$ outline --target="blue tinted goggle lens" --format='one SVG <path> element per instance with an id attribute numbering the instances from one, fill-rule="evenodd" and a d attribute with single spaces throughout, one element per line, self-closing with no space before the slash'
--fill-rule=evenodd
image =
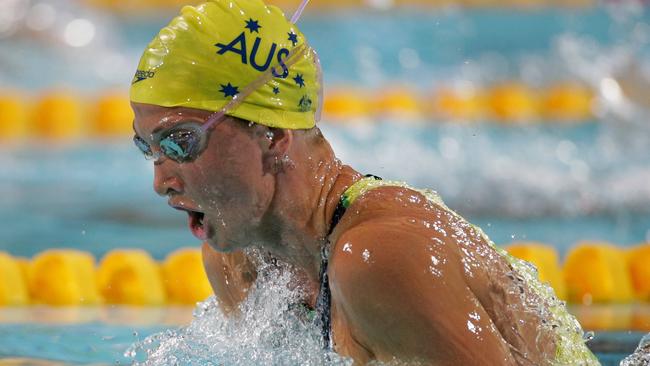
<path id="1" fill-rule="evenodd" d="M 143 154 L 147 160 L 152 160 L 154 156 L 153 152 L 149 144 L 146 143 L 143 139 L 138 136 L 134 136 L 133 141 L 136 146 Z"/>
<path id="2" fill-rule="evenodd" d="M 171 132 L 161 139 L 159 145 L 163 154 L 173 160 L 179 162 L 186 162 L 194 160 L 199 154 L 201 146 L 201 131 L 197 131 L 193 129 L 179 129 Z"/>
<path id="3" fill-rule="evenodd" d="M 154 143 L 160 147 L 160 152 L 165 156 L 179 163 L 189 162 L 197 158 L 203 148 L 203 138 L 206 134 L 200 128 L 190 125 L 186 125 L 179 128 L 175 128 L 170 131 L 166 131 L 159 135 L 158 139 L 154 136 Z M 157 160 L 159 155 L 155 153 L 149 144 L 143 139 L 138 136 L 134 136 L 133 140 L 135 144 L 148 160 Z"/>

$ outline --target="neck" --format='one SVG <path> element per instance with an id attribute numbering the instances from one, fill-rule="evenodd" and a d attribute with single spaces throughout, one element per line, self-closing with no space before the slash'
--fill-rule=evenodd
<path id="1" fill-rule="evenodd" d="M 342 194 L 353 183 L 362 176 L 348 166 L 343 165 L 334 155 L 326 141 L 321 148 L 314 151 L 313 145 L 307 146 L 310 150 L 300 151 L 302 147 L 298 144 L 290 155 L 293 164 L 276 177 L 276 192 L 273 200 L 269 227 L 275 228 L 273 237 L 266 248 L 276 257 L 294 266 L 303 273 L 311 284 L 318 288 L 320 267 L 322 262 L 321 253 L 323 246 L 327 244 L 333 214 Z"/>

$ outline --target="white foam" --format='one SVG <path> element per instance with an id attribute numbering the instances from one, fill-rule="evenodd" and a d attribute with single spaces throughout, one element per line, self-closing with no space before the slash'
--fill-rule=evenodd
<path id="1" fill-rule="evenodd" d="M 323 349 L 320 330 L 314 322 L 307 319 L 306 312 L 293 305 L 299 304 L 301 289 L 289 290 L 290 270 L 287 266 L 263 263 L 258 270 L 258 278 L 248 298 L 240 307 L 241 316 L 225 316 L 219 306 L 218 301 L 213 297 L 197 305 L 192 323 L 188 326 L 155 334 L 133 345 L 126 351 L 125 356 L 133 359 L 135 365 L 281 365 L 351 365 L 352 361 Z"/>

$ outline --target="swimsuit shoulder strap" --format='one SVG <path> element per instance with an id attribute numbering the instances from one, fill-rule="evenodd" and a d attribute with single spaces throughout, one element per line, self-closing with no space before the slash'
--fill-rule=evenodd
<path id="1" fill-rule="evenodd" d="M 348 207 L 360 196 L 367 191 L 378 186 L 375 182 L 381 182 L 382 178 L 369 174 L 363 178 L 354 183 L 349 187 L 346 190 L 342 195 L 332 217 L 328 237 L 329 237 Z"/>
<path id="2" fill-rule="evenodd" d="M 382 178 L 372 175 L 366 175 L 364 178 L 356 182 L 345 191 L 341 197 L 332 217 L 328 234 L 328 240 L 326 245 L 322 247 L 321 255 L 320 280 L 320 289 L 316 305 L 316 309 L 323 339 L 323 344 L 325 349 L 332 350 L 333 346 L 331 338 L 331 294 L 330 290 L 327 270 L 328 266 L 329 248 L 330 246 L 329 237 L 338 223 L 345 213 L 346 210 L 355 199 L 366 191 L 372 189 L 371 182 L 380 181 Z"/>
<path id="3" fill-rule="evenodd" d="M 368 174 L 363 178 L 359 180 L 346 189 L 342 196 L 339 204 L 346 208 L 350 206 L 356 199 L 368 191 L 381 186 L 392 185 L 391 182 L 382 180 L 382 178 L 374 175 Z"/>

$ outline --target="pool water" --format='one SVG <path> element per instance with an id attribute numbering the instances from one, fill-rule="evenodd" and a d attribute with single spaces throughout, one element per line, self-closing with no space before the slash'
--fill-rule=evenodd
<path id="1" fill-rule="evenodd" d="M 0 338 L 4 340 L 0 346 L 0 359 L 7 358 L 37 358 L 45 360 L 65 362 L 71 364 L 129 364 L 131 360 L 125 357 L 124 353 L 131 344 L 153 333 L 163 331 L 166 327 L 133 327 L 121 326 L 99 323 L 60 326 L 54 325 L 38 324 L 0 325 Z M 7 361 L 0 360 L 0 365 L 4 365 Z"/>
<path id="2" fill-rule="evenodd" d="M 162 319 L 167 311 L 163 309 L 152 309 L 122 308 L 113 320 L 106 318 L 83 323 L 61 324 L 30 322 L 0 322 L 0 365 L 4 366 L 21 364 L 34 365 L 34 359 L 49 361 L 48 365 L 58 363 L 74 365 L 107 364 L 131 364 L 135 359 L 125 355 L 132 344 L 143 340 L 150 335 L 170 329 L 175 329 L 182 324 L 188 324 L 187 316 L 191 316 L 191 309 L 177 309 L 169 310 L 167 324 L 147 325 L 141 320 L 139 324 L 125 324 L 126 318 L 135 319 Z M 645 333 L 641 332 L 623 331 L 621 332 L 597 332 L 588 344 L 604 366 L 618 365 L 621 360 L 632 353 Z M 65 314 L 66 310 L 50 310 L 50 319 L 55 319 L 56 312 Z M 99 314 L 99 309 L 87 309 L 88 313 Z M 179 321 L 179 312 L 185 314 L 185 320 Z M 0 316 L 7 312 L 0 309 Z"/>
<path id="3" fill-rule="evenodd" d="M 578 240 L 608 241 L 625 247 L 650 240 L 650 154 L 646 153 L 650 135 L 649 129 L 606 119 L 579 124 L 512 126 L 484 123 L 473 125 L 423 123 L 412 125 L 393 120 L 345 126 L 325 123 L 321 126 L 341 159 L 361 171 L 437 190 L 449 206 L 480 226 L 498 245 L 521 239 L 539 241 L 556 246 L 562 255 Z M 633 32 L 614 20 L 602 7 L 583 11 L 547 10 L 525 12 L 504 10 L 367 12 L 304 17 L 302 27 L 321 56 L 327 82 L 367 88 L 393 87 L 397 79 L 421 90 L 429 90 L 434 83 L 467 79 L 481 86 L 515 78 L 537 85 L 546 79 L 584 79 L 570 68 L 581 63 L 559 57 L 558 45 L 576 35 L 599 45 L 603 54 Z M 31 256 L 52 246 L 88 250 L 98 258 L 115 247 L 140 247 L 160 259 L 178 247 L 198 244 L 187 230 L 185 215 L 170 209 L 152 190 L 152 167 L 125 138 L 121 143 L 91 142 L 54 145 L 47 141 L 12 147 L 2 145 L 0 153 L 0 248 L 18 256 Z M 46 364 L 131 364 L 135 359 L 124 354 L 135 343 L 141 344 L 150 335 L 191 323 L 192 309 L 157 308 L 153 309 L 106 308 L 40 309 L 0 309 L 0 365 L 35 364 L 39 358 Z M 48 67 L 59 72 L 11 72 L 0 76 L 7 84 L 36 89 L 62 82 L 82 90 L 94 90 L 111 84 L 128 85 L 138 54 L 164 21 L 148 24 L 139 18 L 108 30 L 116 34 L 120 65 L 106 65 L 110 51 L 88 48 L 61 59 L 52 58 L 53 50 L 25 41 L 0 43 L 0 50 L 9 65 L 20 65 L 27 70 L 42 70 Z M 240 351 L 252 354 L 255 343 L 206 344 L 183 342 L 180 336 L 251 334 L 261 327 L 231 327 L 182 330 L 162 340 L 175 340 L 204 356 L 222 353 L 226 359 Z M 589 344 L 604 365 L 615 365 L 634 350 L 644 332 L 598 332 Z M 403 50 L 418 56 L 416 64 L 402 62 Z M 645 8 L 638 16 L 640 23 L 647 22 L 649 12 Z M 122 71 L 108 75 L 98 66 Z M 270 351 L 259 357 L 284 357 Z M 252 320 L 267 325 L 270 317 Z M 71 68 L 70 59 L 85 60 Z M 638 50 L 640 60 L 647 51 L 647 46 Z M 139 351 L 156 350 L 144 344 Z M 179 348 L 160 351 L 166 356 Z M 611 71 L 602 69 L 599 78 Z"/>
<path id="4" fill-rule="evenodd" d="M 34 358 L 55 362 L 63 362 L 67 364 L 126 364 L 132 361 L 123 355 L 130 345 L 154 333 L 189 324 L 192 318 L 192 308 L 184 307 L 151 308 L 135 307 L 81 307 L 57 308 L 42 306 L 20 308 L 0 308 L 0 365 L 10 365 L 22 362 L 26 365 L 32 364 Z"/>

